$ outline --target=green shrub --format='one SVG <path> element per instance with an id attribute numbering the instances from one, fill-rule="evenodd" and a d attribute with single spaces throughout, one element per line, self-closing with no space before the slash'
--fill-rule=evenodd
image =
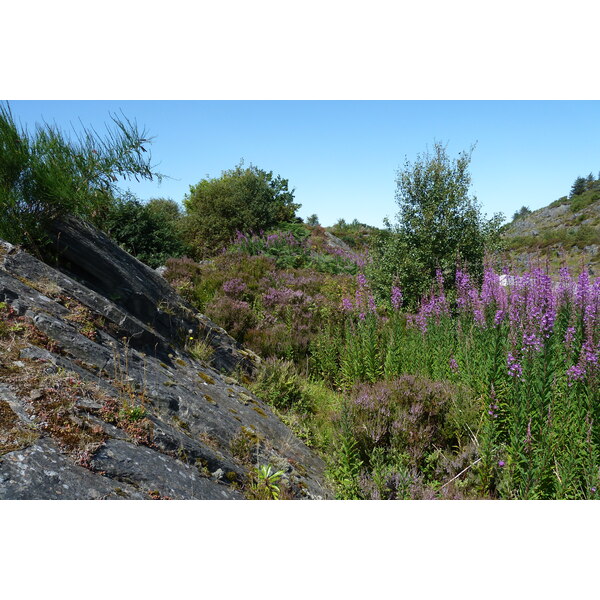
<path id="1" fill-rule="evenodd" d="M 127 251 L 144 263 L 153 268 L 164 265 L 169 258 L 179 257 L 186 253 L 187 249 L 177 228 L 174 220 L 165 219 L 160 210 L 156 210 L 157 205 L 144 204 L 133 198 L 128 198 L 123 200 L 119 200 L 109 209 L 102 222 L 102 227 L 107 234 Z"/>
<path id="2" fill-rule="evenodd" d="M 252 166 L 245 168 L 240 164 L 231 170 L 224 171 L 219 178 L 203 179 L 196 185 L 190 187 L 190 192 L 183 201 L 187 212 L 184 222 L 184 232 L 186 241 L 193 248 L 196 258 L 214 256 L 224 248 L 237 231 L 258 232 L 273 228 L 277 223 L 295 221 L 295 211 L 301 205 L 294 203 L 294 190 L 288 190 L 288 181 L 256 167 Z"/>
<path id="3" fill-rule="evenodd" d="M 150 179 L 162 177 L 152 171 L 150 154 L 145 147 L 151 142 L 144 131 L 139 131 L 135 123 L 112 116 L 113 128 L 108 128 L 105 137 L 101 137 L 93 130 L 85 128 L 75 141 L 69 138 L 54 125 L 37 125 L 33 134 L 17 126 L 9 106 L 1 105 L 0 111 L 0 237 L 12 243 L 25 245 L 40 254 L 48 241 L 48 230 L 54 220 L 66 215 L 74 215 L 100 223 L 118 191 L 116 184 L 120 179 L 139 178 Z"/>
<path id="4" fill-rule="evenodd" d="M 597 190 L 591 190 L 585 192 L 580 195 L 573 197 L 570 204 L 570 210 L 575 213 L 583 210 L 592 204 L 600 199 L 600 192 Z"/>
<path id="5" fill-rule="evenodd" d="M 262 364 L 258 376 L 251 386 L 253 392 L 277 409 L 287 410 L 292 408 L 299 411 L 305 411 L 310 409 L 310 405 L 302 387 L 302 381 L 292 362 L 274 358 L 267 358 Z"/>

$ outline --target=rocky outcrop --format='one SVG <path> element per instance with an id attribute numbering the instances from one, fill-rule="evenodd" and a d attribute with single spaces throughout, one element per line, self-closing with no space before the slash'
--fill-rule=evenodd
<path id="1" fill-rule="evenodd" d="M 324 232 L 325 241 L 326 245 L 331 248 L 341 250 L 347 252 L 352 252 L 352 250 L 348 244 L 328 231 Z"/>
<path id="2" fill-rule="evenodd" d="M 579 270 L 583 264 L 591 274 L 597 273 L 600 268 L 600 254 L 597 249 L 600 238 L 600 199 L 576 197 L 571 199 L 562 198 L 545 207 L 516 218 L 504 227 L 503 236 L 508 249 L 504 256 L 504 260 L 517 266 L 529 269 L 535 266 L 544 266 L 556 271 L 565 265 L 573 270 Z"/>
<path id="3" fill-rule="evenodd" d="M 98 230 L 73 220 L 56 226 L 57 261 L 52 266 L 5 242 L 0 242 L 0 499 L 160 498 L 235 499 L 247 497 L 255 466 L 266 463 L 285 472 L 280 484 L 285 498 L 327 498 L 323 462 L 284 425 L 271 409 L 244 386 L 261 359 L 235 342 L 227 333 L 187 304 L 160 276 L 119 248 Z"/>

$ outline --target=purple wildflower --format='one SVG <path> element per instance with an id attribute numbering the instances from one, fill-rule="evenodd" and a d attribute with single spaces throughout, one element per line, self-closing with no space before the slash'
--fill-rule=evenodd
<path id="1" fill-rule="evenodd" d="M 595 365 L 598 363 L 598 351 L 590 340 L 587 340 L 582 347 L 583 357 L 586 362 Z"/>
<path id="2" fill-rule="evenodd" d="M 342 301 L 342 310 L 345 312 L 352 312 L 354 307 L 353 306 L 352 301 L 348 298 L 343 298 Z"/>
<path id="3" fill-rule="evenodd" d="M 510 352 L 507 357 L 508 375 L 519 378 L 522 377 L 522 367 L 514 356 Z"/>
<path id="4" fill-rule="evenodd" d="M 393 307 L 396 311 L 400 309 L 403 300 L 403 296 L 400 288 L 392 285 L 391 292 L 391 303 Z"/>
<path id="5" fill-rule="evenodd" d="M 586 371 L 585 368 L 579 365 L 572 365 L 567 371 L 568 386 L 572 386 L 575 381 L 579 381 L 584 379 L 586 375 Z"/>
<path id="6" fill-rule="evenodd" d="M 568 327 L 565 334 L 564 343 L 567 349 L 571 349 L 573 341 L 574 336 L 576 331 L 574 327 Z"/>

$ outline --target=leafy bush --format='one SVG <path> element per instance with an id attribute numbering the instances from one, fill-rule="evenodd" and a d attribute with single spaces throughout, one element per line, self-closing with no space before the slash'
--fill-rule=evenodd
<path id="1" fill-rule="evenodd" d="M 456 433 L 447 421 L 447 417 L 451 404 L 456 401 L 457 392 L 452 384 L 441 382 L 435 382 L 419 376 L 406 375 L 392 381 L 358 385 L 353 391 L 350 411 L 353 435 L 358 444 L 363 460 L 368 461 L 375 447 L 382 447 L 407 456 L 407 467 L 423 468 L 425 456 L 436 448 L 444 448 L 451 451 L 457 443 Z"/>
<path id="2" fill-rule="evenodd" d="M 164 265 L 167 259 L 181 256 L 186 253 L 186 247 L 177 228 L 177 218 L 170 210 L 168 214 L 165 210 L 169 205 L 163 203 L 159 204 L 155 201 L 145 205 L 133 198 L 116 201 L 103 218 L 102 227 L 110 237 L 118 243 L 127 251 L 144 263 L 153 268 Z M 166 218 L 167 213 L 171 218 Z"/>
<path id="3" fill-rule="evenodd" d="M 302 387 L 302 382 L 292 362 L 274 358 L 269 358 L 262 362 L 260 373 L 250 387 L 252 391 L 277 409 L 287 410 L 292 408 L 297 411 L 305 411 L 310 410 L 310 405 Z"/>
<path id="4" fill-rule="evenodd" d="M 473 276 L 482 277 L 484 252 L 499 243 L 499 231 L 503 216 L 497 214 L 490 220 L 484 220 L 477 200 L 469 195 L 471 180 L 468 170 L 472 152 L 462 152 L 457 159 L 450 160 L 443 145 L 436 143 L 432 151 L 418 156 L 413 164 L 407 160 L 403 168 L 398 171 L 396 197 L 400 211 L 398 215 L 399 221 L 395 228 L 389 227 L 387 232 L 379 237 L 373 252 L 373 262 L 370 270 L 371 276 L 376 282 L 376 291 L 380 294 L 398 281 L 409 306 L 414 307 L 429 290 L 439 269 L 442 273 L 447 283 L 451 287 L 456 266 L 459 261 L 467 265 Z"/>
<path id="5" fill-rule="evenodd" d="M 241 163 L 231 170 L 224 171 L 219 178 L 204 179 L 190 189 L 183 202 L 187 212 L 184 224 L 184 230 L 187 242 L 193 248 L 196 258 L 217 255 L 237 231 L 258 232 L 272 228 L 278 223 L 295 221 L 295 212 L 300 205 L 294 202 L 294 191 L 288 190 L 288 181 L 256 167 L 251 166 L 245 169 Z"/>

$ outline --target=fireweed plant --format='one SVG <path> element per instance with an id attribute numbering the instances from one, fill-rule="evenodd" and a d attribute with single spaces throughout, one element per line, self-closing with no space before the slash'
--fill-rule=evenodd
<path id="1" fill-rule="evenodd" d="M 377 421 L 381 443 L 362 453 L 361 459 L 367 466 L 375 447 L 390 451 L 397 421 L 391 417 L 399 405 L 389 400 L 389 392 L 406 375 L 457 385 L 450 405 L 462 405 L 459 412 L 468 413 L 474 406 L 464 399 L 470 395 L 477 408 L 477 419 L 464 420 L 456 413 L 452 418 L 457 425 L 462 420 L 463 431 L 456 431 L 457 437 L 467 433 L 464 443 L 457 439 L 459 452 L 467 450 L 468 436 L 472 437 L 476 459 L 469 470 L 471 493 L 487 497 L 514 498 L 595 498 L 599 483 L 600 403 L 600 279 L 592 280 L 585 271 L 575 278 L 564 268 L 557 282 L 541 269 L 535 269 L 518 276 L 486 269 L 481 287 L 475 286 L 467 273 L 459 269 L 456 274 L 457 289 L 452 303 L 447 299 L 440 273 L 435 291 L 423 301 L 417 314 L 401 314 L 401 290 L 393 287 L 387 317 L 377 312 L 365 279 L 360 277 L 355 298 L 343 298 L 341 309 L 349 315 L 341 340 L 332 340 L 331 344 L 340 349 L 338 362 L 327 360 L 326 380 L 339 382 L 353 398 L 357 384 L 388 380 L 387 389 L 353 400 L 357 432 L 376 431 L 368 422 Z M 324 335 L 312 353 L 315 364 L 328 355 Z M 403 461 L 397 466 L 418 468 L 421 475 L 426 466 Z M 433 489 L 439 490 L 443 482 L 433 480 Z M 422 404 L 424 391 L 413 396 Z M 414 451 L 414 439 L 404 449 Z M 413 405 L 408 414 L 423 410 Z"/>
<path id="2" fill-rule="evenodd" d="M 563 269 L 555 279 L 539 268 L 520 275 L 487 267 L 479 286 L 464 269 L 457 269 L 454 287 L 449 290 L 439 272 L 431 293 L 422 299 L 417 313 L 406 313 L 401 287 L 393 285 L 386 300 L 379 303 L 363 270 L 365 255 L 347 261 L 356 271 L 316 270 L 323 249 L 315 250 L 313 236 L 303 237 L 285 231 L 254 236 L 239 234 L 233 245 L 212 261 L 200 264 L 184 259 L 170 260 L 167 276 L 186 297 L 239 340 L 265 358 L 274 357 L 285 362 L 268 362 L 271 369 L 285 368 L 287 372 L 263 378 L 266 385 L 297 373 L 301 402 L 290 402 L 278 409 L 329 462 L 331 477 L 340 498 L 595 498 L 599 484 L 600 396 L 600 279 L 591 279 L 585 271 L 575 277 Z M 264 398 L 277 396 L 277 390 L 265 389 Z M 303 257 L 294 267 L 289 256 Z"/>

